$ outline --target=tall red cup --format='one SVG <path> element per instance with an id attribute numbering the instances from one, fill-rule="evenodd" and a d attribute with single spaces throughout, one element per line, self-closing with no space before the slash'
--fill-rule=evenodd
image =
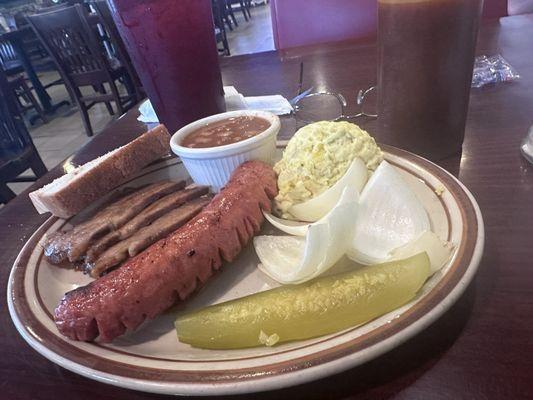
<path id="1" fill-rule="evenodd" d="M 115 22 L 138 74 L 160 120 L 172 132 L 193 121 L 207 116 L 225 111 L 224 94 L 218 58 L 210 0 L 108 0 Z"/>

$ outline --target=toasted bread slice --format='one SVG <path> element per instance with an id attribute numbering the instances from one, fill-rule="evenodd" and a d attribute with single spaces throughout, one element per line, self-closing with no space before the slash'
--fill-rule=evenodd
<path id="1" fill-rule="evenodd" d="M 31 201 L 40 214 L 50 212 L 54 215 L 63 218 L 71 217 L 139 172 L 143 167 L 169 153 L 170 149 L 169 145 L 170 135 L 164 125 L 158 125 L 131 142 L 108 153 L 82 165 L 41 188 L 29 194 Z"/>

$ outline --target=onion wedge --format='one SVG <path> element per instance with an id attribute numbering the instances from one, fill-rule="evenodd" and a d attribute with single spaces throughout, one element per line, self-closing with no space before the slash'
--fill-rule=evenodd
<path id="1" fill-rule="evenodd" d="M 308 229 L 311 224 L 317 224 L 324 223 L 328 217 L 330 209 L 328 213 L 318 221 L 314 223 L 305 222 L 282 219 L 264 211 L 263 212 L 265 217 L 273 226 L 282 231 L 291 235 L 302 236 L 306 236 Z M 351 193 L 352 197 L 351 199 L 347 196 L 342 199 L 343 200 L 337 203 L 339 204 L 350 201 L 358 202 L 359 200 L 358 190 L 355 186 L 351 186 L 347 193 Z M 355 223 L 355 219 L 353 222 Z"/>
<path id="2" fill-rule="evenodd" d="M 321 274 L 333 266 L 346 252 L 350 246 L 353 235 L 358 208 L 357 193 L 354 188 L 346 187 L 336 206 L 319 222 L 308 226 L 305 237 L 299 236 L 258 236 L 254 238 L 254 246 L 261 263 L 259 267 L 263 272 L 275 280 L 283 284 L 292 284 L 305 282 Z"/>
<path id="3" fill-rule="evenodd" d="M 300 236 L 305 236 L 307 232 L 308 228 L 311 223 L 282 219 L 264 211 L 263 210 L 263 214 L 268 221 L 275 227 L 280 230 L 291 235 Z"/>
<path id="4" fill-rule="evenodd" d="M 401 260 L 412 256 L 421 252 L 426 252 L 430 261 L 430 274 L 434 273 L 444 266 L 450 259 L 453 251 L 453 247 L 451 243 L 442 240 L 434 233 L 430 231 L 425 231 L 416 239 L 403 246 L 392 251 L 388 260 Z"/>
<path id="5" fill-rule="evenodd" d="M 347 254 L 353 260 L 359 263 L 368 265 L 384 262 L 388 260 L 392 251 L 409 243 L 420 236 L 424 231 L 430 231 L 429 219 L 423 206 L 414 193 L 390 164 L 384 160 L 369 179 L 360 196 L 360 206 L 352 245 Z"/>

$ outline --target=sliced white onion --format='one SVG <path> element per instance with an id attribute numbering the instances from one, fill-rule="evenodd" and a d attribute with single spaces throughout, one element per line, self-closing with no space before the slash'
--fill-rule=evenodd
<path id="1" fill-rule="evenodd" d="M 307 222 L 296 221 L 279 218 L 269 213 L 262 211 L 265 217 L 273 226 L 282 231 L 289 234 L 299 236 L 305 236 L 311 223 Z M 343 189 L 342 193 L 336 204 L 332 208 L 343 204 L 352 203 L 358 203 L 359 199 L 358 189 L 354 186 L 349 185 Z M 318 221 L 311 224 L 317 224 L 325 222 L 329 217 L 329 213 L 333 210 L 329 210 L 328 214 L 327 214 Z M 354 219 L 353 223 L 356 223 Z"/>
<path id="2" fill-rule="evenodd" d="M 360 207 L 354 235 L 352 245 L 347 254 L 352 260 L 362 264 L 373 264 L 386 261 L 393 250 L 409 243 L 420 236 L 424 232 L 430 230 L 429 218 L 423 206 L 416 196 L 399 174 L 389 163 L 383 161 L 369 179 L 360 196 Z"/>
<path id="3" fill-rule="evenodd" d="M 275 227 L 284 232 L 292 235 L 301 236 L 305 236 L 308 230 L 309 222 L 304 222 L 282 219 L 264 211 L 263 212 L 265 218 Z"/>
<path id="4" fill-rule="evenodd" d="M 424 251 L 427 253 L 430 260 L 431 274 L 435 273 L 447 263 L 451 257 L 452 253 L 453 247 L 450 243 L 440 239 L 436 234 L 430 231 L 424 231 L 419 237 L 405 245 L 392 251 L 390 255 L 390 260 L 398 260 L 407 258 Z"/>
<path id="5" fill-rule="evenodd" d="M 256 252 L 261 262 L 258 267 L 266 274 L 275 280 L 282 279 L 278 276 L 289 276 L 295 272 L 295 266 L 299 265 L 304 256 L 306 245 L 306 240 L 304 237 L 290 236 L 276 236 L 264 235 L 255 237 L 253 241 Z M 314 234 L 319 236 L 322 232 L 320 230 Z"/>
<path id="6" fill-rule="evenodd" d="M 254 238 L 254 246 L 261 263 L 258 267 L 270 277 L 283 284 L 292 284 L 301 283 L 316 277 L 330 268 L 344 255 L 350 246 L 353 235 L 358 206 L 357 199 L 357 192 L 349 187 L 344 189 L 341 197 L 338 202 L 320 222 L 309 225 L 305 238 L 290 236 L 258 236 Z"/>
<path id="7" fill-rule="evenodd" d="M 288 212 L 300 221 L 316 222 L 322 218 L 333 208 L 340 198 L 345 187 L 353 187 L 360 193 L 368 179 L 368 172 L 365 163 L 359 158 L 355 158 L 352 162 L 344 175 L 332 186 L 317 196 L 306 201 L 295 205 L 289 208 Z"/>

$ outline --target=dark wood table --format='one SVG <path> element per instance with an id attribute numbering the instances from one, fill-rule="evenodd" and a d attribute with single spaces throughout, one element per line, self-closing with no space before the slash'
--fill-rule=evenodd
<path id="1" fill-rule="evenodd" d="M 480 205 L 485 220 L 486 246 L 477 277 L 456 304 L 429 328 L 399 347 L 369 363 L 323 380 L 283 390 L 259 394 L 253 398 L 273 399 L 290 398 L 315 399 L 334 398 L 381 399 L 533 399 L 533 167 L 520 156 L 519 145 L 533 120 L 533 15 L 506 18 L 485 23 L 481 32 L 478 49 L 479 54 L 501 54 L 522 74 L 520 81 L 496 85 L 473 91 L 462 157 L 456 157 L 443 162 L 473 193 Z M 221 62 L 225 84 L 234 84 L 244 95 L 281 94 L 292 98 L 297 89 L 300 60 L 305 62 L 304 87 L 326 88 L 345 94 L 353 101 L 357 88 L 366 87 L 375 82 L 376 58 L 373 42 L 318 46 L 284 53 L 282 57 L 274 52 L 226 59 Z M 130 391 L 88 380 L 48 361 L 30 348 L 17 333 L 8 314 L 3 295 L 0 331 L 0 399 L 139 399 L 164 397 Z M 0 277 L 4 290 L 12 263 L 26 240 L 47 217 L 37 215 L 25 192 L 0 211 Z M 131 139 L 146 129 L 145 125 L 136 121 L 137 112 L 131 111 L 95 138 L 68 162 L 85 162 Z M 38 187 L 61 174 L 60 165 L 32 187 Z M 290 124 L 285 124 L 284 135 L 290 135 Z M 372 133 L 373 123 L 365 125 Z"/>

